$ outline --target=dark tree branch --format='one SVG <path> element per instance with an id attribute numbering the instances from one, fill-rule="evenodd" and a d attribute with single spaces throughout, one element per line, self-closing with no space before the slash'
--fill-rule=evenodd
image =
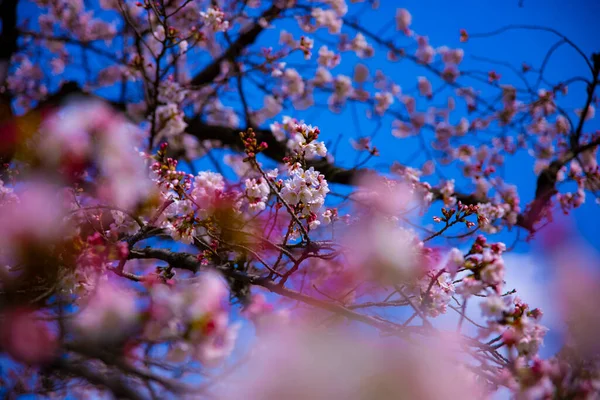
<path id="1" fill-rule="evenodd" d="M 18 0 L 4 0 L 0 2 L 0 18 L 2 22 L 2 32 L 0 35 L 0 64 L 9 63 L 12 56 L 17 50 L 18 29 L 17 28 L 17 10 Z M 3 80 L 5 77 L 0 76 Z"/>
<path id="2" fill-rule="evenodd" d="M 126 381 L 122 378 L 120 373 L 107 371 L 98 371 L 85 364 L 84 362 L 73 362 L 66 359 L 60 359 L 52 365 L 53 369 L 57 370 L 77 378 L 82 378 L 91 384 L 104 389 L 108 389 L 115 397 L 120 399 L 143 400 L 146 398 L 140 394 L 138 390 L 128 385 Z"/>
<path id="3" fill-rule="evenodd" d="M 224 145 L 230 147 L 239 151 L 243 151 L 243 144 L 239 136 L 239 131 L 245 131 L 245 128 L 237 129 L 223 126 L 207 125 L 198 118 L 187 120 L 188 125 L 187 132 L 200 140 L 214 140 L 219 141 Z M 308 164 L 322 173 L 329 182 L 349 185 L 355 183 L 360 176 L 370 172 L 366 169 L 359 169 L 355 168 L 349 169 L 336 166 L 323 159 Z M 268 148 L 262 153 L 266 156 L 276 161 L 281 162 L 286 155 L 287 148 L 284 143 L 277 141 L 270 130 L 266 129 L 254 129 L 258 142 L 267 142 Z"/>
<path id="4" fill-rule="evenodd" d="M 283 287 L 269 279 L 254 275 L 250 275 L 233 269 L 227 264 L 215 267 L 218 271 L 229 277 L 244 283 L 264 287 L 272 292 L 304 303 L 315 307 L 341 315 L 349 319 L 367 324 L 387 332 L 393 331 L 399 333 L 403 332 L 401 326 L 366 315 L 355 312 L 340 305 L 330 302 L 313 298 Z M 130 259 L 158 259 L 167 262 L 173 267 L 188 270 L 194 272 L 198 272 L 200 268 L 200 263 L 195 256 L 191 254 L 174 252 L 166 249 L 145 248 L 140 250 L 136 249 L 130 251 L 129 256 Z"/>
<path id="5" fill-rule="evenodd" d="M 17 26 L 17 10 L 18 0 L 2 0 L 0 3 L 0 16 L 2 31 L 0 34 L 0 180 L 4 177 L 6 166 L 12 158 L 14 150 L 11 146 L 7 146 L 6 143 L 12 143 L 13 139 L 14 131 L 10 125 L 13 114 L 11 105 L 12 101 L 12 95 L 5 86 L 5 82 L 10 68 L 10 62 L 13 55 L 17 50 L 18 31 Z"/>
<path id="6" fill-rule="evenodd" d="M 406 338 L 412 333 L 422 333 L 436 328 L 430 327 L 404 326 L 396 323 L 356 312 L 342 305 L 329 301 L 317 299 L 287 288 L 267 278 L 249 274 L 233 269 L 228 263 L 213 267 L 227 277 L 246 284 L 264 287 L 274 293 L 338 315 L 353 321 L 359 322 L 373 327 L 388 335 L 393 335 Z M 157 259 L 167 262 L 175 268 L 180 268 L 195 272 L 200 271 L 200 263 L 194 255 L 186 253 L 180 253 L 164 249 L 148 248 L 142 249 L 132 249 L 129 254 L 129 259 Z M 497 354 L 496 350 L 492 347 L 468 336 L 464 336 L 470 345 L 493 354 Z"/>

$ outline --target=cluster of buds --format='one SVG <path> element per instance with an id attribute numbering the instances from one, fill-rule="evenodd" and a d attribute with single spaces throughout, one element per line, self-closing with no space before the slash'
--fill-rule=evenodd
<path id="1" fill-rule="evenodd" d="M 191 188 L 193 175 L 177 170 L 178 161 L 177 160 L 167 156 L 167 148 L 168 144 L 163 142 L 154 158 L 155 162 L 151 165 L 151 169 L 158 179 L 160 184 L 166 185 L 168 189 L 173 189 L 182 199 L 185 195 L 185 192 Z"/>
<path id="2" fill-rule="evenodd" d="M 495 254 L 499 254 L 503 253 L 506 249 L 505 244 L 501 242 L 489 244 L 487 241 L 486 237 L 482 235 L 478 235 L 476 239 L 469 252 L 469 254 L 482 254 L 487 247 Z"/>
<path id="3" fill-rule="evenodd" d="M 471 221 L 466 220 L 465 217 L 473 215 L 478 215 L 478 222 L 481 223 L 480 218 L 478 212 L 478 206 L 473 204 L 466 205 L 459 201 L 457 206 L 458 206 L 459 211 L 463 213 L 463 216 L 460 221 L 466 223 L 464 224 L 468 227 L 466 228 L 471 228 L 475 226 L 475 224 Z"/>
<path id="4" fill-rule="evenodd" d="M 313 141 L 318 139 L 320 133 L 320 129 L 317 127 L 313 127 L 309 125 L 303 124 L 298 124 L 295 128 L 295 132 L 301 134 L 303 138 L 305 138 L 306 142 L 309 143 Z"/>
<path id="5" fill-rule="evenodd" d="M 292 166 L 299 162 L 301 163 L 305 160 L 313 159 L 316 157 L 325 157 L 327 154 L 327 149 L 322 141 L 317 141 L 320 133 L 319 128 L 304 124 L 305 123 L 300 123 L 293 126 L 292 136 L 288 141 L 287 146 L 293 153 L 289 156 L 284 158 L 283 161 Z"/>
<path id="6" fill-rule="evenodd" d="M 211 260 L 212 256 L 217 253 L 218 247 L 218 242 L 214 240 L 210 242 L 210 250 L 208 249 L 203 251 L 197 255 L 197 260 L 203 265 L 208 265 Z"/>
<path id="7" fill-rule="evenodd" d="M 461 285 L 457 288 L 457 292 L 465 297 L 476 294 L 488 287 L 492 289 L 494 294 L 500 294 L 504 280 L 504 262 L 502 258 L 502 254 L 506 249 L 505 243 L 497 243 L 489 244 L 484 236 L 479 235 L 469 251 L 464 258 L 457 255 L 453 261 L 454 265 L 454 270 L 458 271 L 462 270 L 469 271 L 469 275 L 465 277 L 461 280 Z"/>
<path id="8" fill-rule="evenodd" d="M 478 211 L 478 205 L 468 205 L 464 204 L 459 201 L 457 205 L 457 209 L 442 208 L 441 211 L 444 217 L 434 216 L 433 218 L 434 222 L 438 223 L 443 222 L 449 224 L 453 216 L 455 218 L 454 223 L 463 222 L 469 229 L 474 227 L 475 223 L 466 219 L 466 217 L 473 215 L 478 215 Z M 478 222 L 481 223 L 480 218 L 478 217 Z"/>
<path id="9" fill-rule="evenodd" d="M 205 33 L 194 26 L 190 28 L 191 34 L 190 32 L 191 36 L 186 39 L 196 43 L 200 43 L 205 42 L 207 38 Z"/>
<path id="10" fill-rule="evenodd" d="M 140 55 L 134 55 L 131 59 L 128 66 L 135 70 L 143 70 L 145 61 L 144 57 Z"/>
<path id="11" fill-rule="evenodd" d="M 240 137 L 242 140 L 244 145 L 244 149 L 247 156 L 243 161 L 246 162 L 251 160 L 255 158 L 257 154 L 267 149 L 269 145 L 265 142 L 258 143 L 256 136 L 252 128 L 248 128 L 247 132 L 240 132 Z"/>

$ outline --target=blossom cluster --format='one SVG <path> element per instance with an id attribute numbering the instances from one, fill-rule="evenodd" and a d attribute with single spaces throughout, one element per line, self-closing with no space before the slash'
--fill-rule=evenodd
<path id="1" fill-rule="evenodd" d="M 479 333 L 483 338 L 493 334 L 500 335 L 503 344 L 510 350 L 514 349 L 517 356 L 530 359 L 537 355 L 539 348 L 542 344 L 547 329 L 540 324 L 542 313 L 539 309 L 530 309 L 528 305 L 517 298 L 513 299 L 507 294 L 503 293 L 505 268 L 502 253 L 506 250 L 506 246 L 502 243 L 489 244 L 484 236 L 479 236 L 465 258 L 458 250 L 453 250 L 447 268 L 453 276 L 461 272 L 462 277 L 456 287 L 456 292 L 466 300 L 472 296 L 484 293 L 485 299 L 480 304 L 483 315 L 487 317 L 488 326 Z"/>
<path id="2" fill-rule="evenodd" d="M 319 216 L 318 214 L 325 202 L 325 197 L 330 190 L 327 182 L 323 174 L 321 174 L 312 167 L 306 170 L 299 164 L 295 164 L 289 167 L 289 178 L 282 182 L 281 197 L 293 208 L 295 212 L 308 219 L 310 229 L 314 229 L 320 225 Z"/>
<path id="3" fill-rule="evenodd" d="M 213 365 L 221 361 L 230 354 L 234 346 L 239 325 L 229 323 L 228 311 L 225 305 L 228 292 L 222 278 L 212 273 L 206 273 L 198 281 L 186 287 L 173 287 L 157 284 L 150 288 L 150 307 L 148 311 L 148 321 L 144 328 L 144 336 L 148 339 L 154 341 L 166 341 L 170 343 L 167 358 L 171 362 L 182 363 L 191 358 L 208 365 Z"/>
<path id="4" fill-rule="evenodd" d="M 96 194 L 99 198 L 110 202 L 116 206 L 128 209 L 143 201 L 151 194 L 152 186 L 148 176 L 144 160 L 136 150 L 141 144 L 139 129 L 130 123 L 104 103 L 89 101 L 65 107 L 47 118 L 40 127 L 41 137 L 32 142 L 33 151 L 44 165 L 51 170 L 56 170 L 61 173 L 62 179 L 73 182 L 91 177 L 98 179 Z"/>

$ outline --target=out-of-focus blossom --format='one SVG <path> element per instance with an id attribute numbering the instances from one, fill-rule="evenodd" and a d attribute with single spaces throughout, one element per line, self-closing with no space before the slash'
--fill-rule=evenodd
<path id="1" fill-rule="evenodd" d="M 266 332 L 270 330 L 277 329 L 288 321 L 289 317 L 287 310 L 276 310 L 272 304 L 268 303 L 264 294 L 259 293 L 252 296 L 250 303 L 244 310 L 244 316 L 249 319 L 255 324 L 256 328 L 259 333 Z"/>
<path id="2" fill-rule="evenodd" d="M 358 182 L 358 189 L 354 195 L 366 209 L 363 211 L 378 213 L 389 216 L 395 216 L 407 210 L 412 205 L 415 200 L 412 189 L 407 185 L 397 181 L 379 176 L 373 175 L 371 176 L 366 176 Z"/>
<path id="3" fill-rule="evenodd" d="M 584 356 L 588 356 L 600 354 L 600 344 L 597 339 L 600 334 L 600 311 L 597 306 L 600 300 L 600 277 L 593 262 L 594 256 L 592 249 L 587 249 L 584 245 L 573 240 L 566 239 L 561 243 L 549 249 L 556 272 L 555 283 L 557 307 L 567 325 L 567 342 L 576 349 L 578 353 Z"/>
<path id="4" fill-rule="evenodd" d="M 290 96 L 297 98 L 302 95 L 305 91 L 305 83 L 302 77 L 298 72 L 298 71 L 292 68 L 287 68 L 283 73 L 282 79 L 283 83 L 283 91 Z"/>
<path id="5" fill-rule="evenodd" d="M 342 20 L 338 14 L 333 10 L 326 10 L 317 7 L 312 9 L 311 14 L 315 21 L 315 27 L 318 28 L 322 27 L 327 28 L 330 34 L 340 33 L 342 25 Z"/>
<path id="6" fill-rule="evenodd" d="M 433 60 L 436 54 L 435 50 L 429 43 L 428 37 L 424 36 L 420 36 L 417 38 L 418 48 L 415 55 L 421 64 L 430 64 Z"/>
<path id="7" fill-rule="evenodd" d="M 481 309 L 484 316 L 498 319 L 502 317 L 504 312 L 509 310 L 508 305 L 510 301 L 510 297 L 505 297 L 503 298 L 497 295 L 490 295 L 483 301 L 480 304 Z"/>
<path id="8" fill-rule="evenodd" d="M 324 86 L 330 83 L 333 79 L 331 72 L 325 68 L 323 67 L 318 67 L 315 76 L 312 81 L 315 86 L 319 87 Z"/>
<path id="9" fill-rule="evenodd" d="M 60 240 L 60 232 L 64 230 L 64 219 L 66 208 L 56 187 L 52 185 L 33 182 L 19 188 L 17 192 L 9 192 L 10 200 L 0 206 L 0 242 L 7 247 L 17 245 L 10 240 L 24 240 L 38 242 Z"/>
<path id="10" fill-rule="evenodd" d="M 359 225 L 354 229 L 346 232 L 345 242 L 348 253 L 348 259 L 352 269 L 357 271 L 368 279 L 386 284 L 399 284 L 409 282 L 425 272 L 421 249 L 422 245 L 415 233 L 407 229 L 397 226 L 391 221 L 384 220 L 380 218 L 374 218 L 368 222 Z"/>
<path id="11" fill-rule="evenodd" d="M 89 166 L 95 166 L 98 174 L 98 187 L 97 196 L 119 207 L 129 208 L 144 200 L 151 192 L 152 187 L 144 160 L 135 149 L 139 144 L 139 129 L 128 123 L 114 111 L 104 104 L 99 102 L 89 101 L 73 103 L 58 112 L 45 121 L 41 128 L 42 136 L 36 151 L 39 157 L 47 168 L 57 168 L 69 179 L 80 177 Z"/>
<path id="12" fill-rule="evenodd" d="M 465 261 L 463 254 L 460 250 L 456 248 L 452 248 L 448 255 L 448 259 L 446 267 L 446 271 L 447 271 L 453 279 L 456 275 L 458 271 L 463 265 Z"/>
<path id="13" fill-rule="evenodd" d="M 51 332 L 47 322 L 40 319 L 40 316 L 33 311 L 25 309 L 14 309 L 0 316 L 0 348 L 5 351 L 16 361 L 31 365 L 38 365 L 52 360 L 56 355 L 58 345 L 56 336 Z"/>
<path id="14" fill-rule="evenodd" d="M 422 77 L 418 77 L 418 86 L 421 97 L 422 96 L 430 98 L 432 95 L 432 86 L 430 81 L 425 77 L 421 76 Z"/>
<path id="15" fill-rule="evenodd" d="M 390 107 L 394 103 L 394 99 L 393 95 L 389 92 L 379 92 L 374 95 L 375 103 L 375 110 L 378 115 L 383 115 Z"/>
<path id="16" fill-rule="evenodd" d="M 354 68 L 354 73 L 353 78 L 356 83 L 362 83 L 366 82 L 369 76 L 369 71 L 368 67 L 363 64 L 356 64 Z"/>
<path id="17" fill-rule="evenodd" d="M 340 56 L 333 51 L 329 50 L 327 46 L 321 46 L 318 52 L 319 56 L 317 61 L 319 65 L 328 68 L 333 68 L 340 63 Z"/>
<path id="18" fill-rule="evenodd" d="M 209 7 L 206 11 L 200 12 L 200 16 L 205 25 L 210 29 L 215 32 L 223 32 L 228 30 L 229 26 L 229 21 L 225 20 L 225 15 L 219 8 L 215 7 Z"/>
<path id="19" fill-rule="evenodd" d="M 404 9 L 398 9 L 396 12 L 396 18 L 395 16 L 396 24 L 396 30 L 404 32 L 408 37 L 412 33 L 409 28 L 412 22 L 412 16 L 408 10 Z"/>
<path id="20" fill-rule="evenodd" d="M 238 324 L 230 325 L 227 311 L 225 304 L 228 294 L 228 290 L 221 278 L 216 273 L 205 273 L 193 284 L 179 288 L 175 288 L 168 290 L 160 286 L 153 290 L 153 300 L 151 308 L 150 320 L 146 324 L 145 332 L 147 336 L 156 340 L 174 338 L 179 337 L 179 341 L 172 347 L 168 357 L 175 362 L 182 362 L 188 359 L 195 359 L 207 365 L 215 365 L 232 353 L 239 328 Z"/>
<path id="21" fill-rule="evenodd" d="M 365 36 L 358 32 L 354 39 L 350 43 L 350 49 L 354 51 L 359 58 L 366 58 L 372 56 L 373 52 L 373 48 L 367 43 Z"/>
<path id="22" fill-rule="evenodd" d="M 476 398 L 484 394 L 469 371 L 445 357 L 446 350 L 434 350 L 425 346 L 419 349 L 402 347 L 398 342 L 390 341 L 380 344 L 362 338 L 341 333 L 331 334 L 296 329 L 276 330 L 263 338 L 246 368 L 231 379 L 240 385 L 225 382 L 221 398 L 228 399 L 243 397 L 247 399 L 344 399 L 396 399 L 399 395 L 407 398 L 428 400 L 446 399 L 450 393 L 457 398 Z"/>
<path id="23" fill-rule="evenodd" d="M 587 109 L 587 110 L 580 109 L 576 109 L 575 112 L 578 117 L 583 117 L 585 110 L 585 120 L 589 120 L 594 118 L 595 116 L 595 107 L 591 104 Z"/>
<path id="24" fill-rule="evenodd" d="M 102 281 L 97 285 L 90 297 L 80 304 L 81 308 L 72 322 L 72 326 L 78 337 L 82 342 L 99 343 L 114 343 L 126 339 L 134 330 L 138 324 L 140 315 L 136 302 L 136 295 L 130 290 L 122 289 L 107 281 Z"/>
<path id="25" fill-rule="evenodd" d="M 184 120 L 184 114 L 175 103 L 169 103 L 167 104 L 158 106 L 156 110 L 156 115 L 158 127 L 158 131 L 157 138 L 171 138 L 184 132 L 184 131 L 188 124 Z"/>

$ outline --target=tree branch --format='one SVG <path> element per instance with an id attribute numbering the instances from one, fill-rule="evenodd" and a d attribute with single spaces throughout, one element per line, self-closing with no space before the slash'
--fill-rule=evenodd
<path id="1" fill-rule="evenodd" d="M 247 130 L 244 128 L 233 128 L 206 124 L 197 118 L 187 120 L 188 126 L 186 131 L 200 140 L 214 140 L 219 141 L 224 145 L 239 151 L 243 151 L 243 144 L 239 137 L 239 132 Z M 349 169 L 336 166 L 323 159 L 307 163 L 323 174 L 330 183 L 338 183 L 347 185 L 352 184 L 362 175 L 373 171 L 366 169 L 361 169 L 355 168 Z M 287 153 L 287 148 L 284 143 L 277 141 L 271 131 L 267 129 L 255 129 L 256 138 L 258 142 L 267 142 L 268 148 L 261 153 L 277 162 L 281 162 Z"/>
<path id="2" fill-rule="evenodd" d="M 138 390 L 128 385 L 121 377 L 121 373 L 109 373 L 109 371 L 97 371 L 87 365 L 83 362 L 71 362 L 66 359 L 59 359 L 52 365 L 53 369 L 61 371 L 75 377 L 79 377 L 96 386 L 109 389 L 116 398 L 122 398 L 134 400 L 144 400 L 144 396 L 141 395 Z"/>
<path id="3" fill-rule="evenodd" d="M 0 35 L 0 87 L 4 82 L 7 75 L 10 61 L 13 55 L 17 50 L 18 31 L 17 26 L 17 10 L 18 0 L 4 0 L 0 2 L 0 19 L 2 22 L 2 32 Z"/>

